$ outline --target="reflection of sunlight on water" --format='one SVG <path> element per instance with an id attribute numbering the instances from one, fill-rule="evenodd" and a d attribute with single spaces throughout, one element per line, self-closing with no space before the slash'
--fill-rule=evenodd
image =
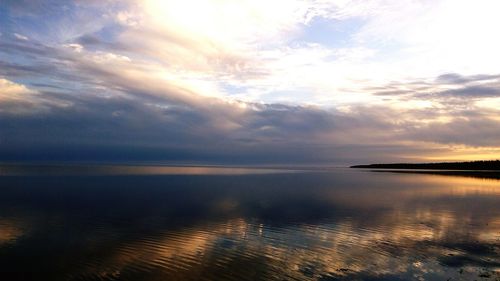
<path id="1" fill-rule="evenodd" d="M 234 220 L 226 224 L 214 225 L 208 229 L 202 228 L 197 228 L 193 229 L 189 228 L 174 232 L 168 232 L 152 237 L 143 237 L 137 241 L 120 246 L 116 251 L 105 260 L 101 261 L 97 261 L 86 269 L 84 275 L 88 276 L 92 275 L 107 276 L 111 274 L 118 275 L 124 272 L 131 274 L 135 272 L 148 272 L 153 271 L 158 268 L 165 270 L 167 274 L 173 274 L 178 277 L 185 275 L 181 280 L 188 279 L 196 279 L 198 267 L 203 267 L 204 260 L 214 258 L 213 254 L 209 251 L 215 251 L 222 240 L 232 241 L 244 239 L 249 225 L 240 219 Z M 223 266 L 224 260 L 230 259 L 230 257 L 221 256 L 215 263 L 216 266 Z"/>
<path id="2" fill-rule="evenodd" d="M 401 177 L 403 183 L 408 182 L 417 181 L 422 186 L 417 189 L 413 190 L 404 189 L 404 190 L 412 195 L 439 196 L 440 195 L 461 196 L 478 195 L 500 195 L 500 180 L 475 178 L 470 177 L 434 175 L 408 175 L 411 177 Z"/>
<path id="3" fill-rule="evenodd" d="M 24 231 L 15 223 L 9 220 L 2 218 L 0 218 L 0 246 L 2 246 L 2 244 L 12 243 L 13 242 L 24 234 Z"/>
<path id="4" fill-rule="evenodd" d="M 253 272 L 252 267 L 266 267 L 264 279 L 272 279 L 277 276 L 285 276 L 290 279 L 307 280 L 329 277 L 333 278 L 348 277 L 360 273 L 381 276 L 397 274 L 423 278 L 428 275 L 441 276 L 446 273 L 437 260 L 441 256 L 462 254 L 461 249 L 455 249 L 442 244 L 454 230 L 458 219 L 450 213 L 415 212 L 403 214 L 389 214 L 374 227 L 362 227 L 349 220 L 332 224 L 309 225 L 305 224 L 280 227 L 267 225 L 239 218 L 222 223 L 201 226 L 149 237 L 144 237 L 137 241 L 122 245 L 106 260 L 98 261 L 87 269 L 87 274 L 96 274 L 102 277 L 120 273 L 132 276 L 134 272 L 152 273 L 161 267 L 163 274 L 182 280 L 202 278 L 215 278 L 221 272 L 233 271 L 234 277 L 226 275 L 224 279 L 238 280 L 235 276 L 245 276 Z M 478 243 L 493 243 L 500 237 L 480 235 L 484 231 L 478 231 L 465 239 L 473 239 Z M 406 219 L 400 220 L 403 215 Z"/>
<path id="5" fill-rule="evenodd" d="M 264 174 L 291 173 L 301 171 L 300 169 L 255 168 L 232 167 L 216 166 L 144 166 L 122 165 L 46 165 L 42 166 L 30 165 L 0 165 L 0 176 L 13 175 L 51 175 L 55 176 L 76 175 L 241 175 Z"/>
<path id="6" fill-rule="evenodd" d="M 150 188 L 141 180 L 132 183 L 131 187 L 123 188 L 123 179 L 106 182 L 120 187 L 107 190 L 105 185 L 99 186 L 87 194 L 78 189 L 69 193 L 66 184 L 57 189 L 51 184 L 50 210 L 57 219 L 59 229 L 47 226 L 47 213 L 40 212 L 39 224 L 24 224 L 45 227 L 54 238 L 66 239 L 66 226 L 73 227 L 72 220 L 76 218 L 66 214 L 67 203 L 59 198 L 77 198 L 81 206 L 99 207 L 95 220 L 85 220 L 83 224 L 91 223 L 84 234 L 73 233 L 81 248 L 89 247 L 89 252 L 74 250 L 76 268 L 71 270 L 70 280 L 319 280 L 443 280 L 449 279 L 478 280 L 478 273 L 487 270 L 489 275 L 500 268 L 500 223 L 498 181 L 429 175 L 379 175 L 363 174 L 346 182 L 332 180 L 308 181 L 296 174 L 286 174 L 251 183 L 252 177 L 237 177 L 250 181 L 245 185 L 239 186 L 234 179 L 210 182 L 211 177 L 187 177 L 191 185 L 183 185 L 167 188 L 172 182 L 154 177 L 154 182 L 159 181 L 157 188 Z M 13 219 L 0 219 L 0 250 L 23 235 L 22 228 L 12 223 Z M 129 224 L 121 225 L 118 219 L 107 214 L 112 206 L 119 219 L 127 221 L 128 216 L 136 218 Z M 107 195 L 117 191 L 123 199 L 133 198 L 120 205 L 112 200 L 117 197 Z M 96 192 L 104 197 L 103 206 L 96 205 Z M 93 179 L 85 188 L 95 185 L 102 179 Z M 52 206 L 53 202 L 61 204 L 61 209 Z M 143 208 L 134 209 L 130 212 L 130 205 Z M 33 190 L 40 190 L 37 181 Z M 146 203 L 136 203 L 143 197 Z M 134 178 L 126 178 L 127 183 Z"/>
<path id="7" fill-rule="evenodd" d="M 448 197 L 453 198 L 471 198 L 475 196 L 481 196 L 494 198 L 500 195 L 500 180 L 462 177 L 458 176 L 452 176 L 417 174 L 395 174 L 385 173 L 378 176 L 387 176 L 395 181 L 387 183 L 387 186 L 374 188 L 371 184 L 359 188 L 347 189 L 340 189 L 333 187 L 324 194 L 336 203 L 335 204 L 365 209 L 382 206 L 388 206 L 393 207 L 398 204 L 403 209 L 403 205 L 413 200 L 428 200 L 433 199 L 437 200 Z"/>

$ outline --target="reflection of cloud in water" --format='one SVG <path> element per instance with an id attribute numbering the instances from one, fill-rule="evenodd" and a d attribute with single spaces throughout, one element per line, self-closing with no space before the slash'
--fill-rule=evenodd
<path id="1" fill-rule="evenodd" d="M 0 201 L 2 209 L 12 202 L 38 216 L 29 224 L 36 235 L 31 235 L 10 248 L 0 247 L 6 254 L 0 257 L 0 262 L 8 262 L 9 255 L 25 258 L 22 249 L 36 249 L 38 254 L 48 256 L 49 263 L 37 259 L 32 262 L 44 269 L 48 267 L 63 268 L 71 280 L 119 279 L 125 280 L 413 280 L 477 279 L 483 273 L 497 278 L 500 265 L 500 219 L 498 181 L 425 175 L 359 173 L 347 174 L 341 172 L 337 174 L 328 173 L 263 175 L 228 177 L 207 176 L 193 177 L 105 177 L 85 178 L 68 177 L 63 181 L 37 178 L 31 187 L 28 179 L 22 179 L 23 189 L 5 188 Z M 5 186 L 20 186 L 13 176 Z M 45 252 L 42 243 L 52 241 L 50 251 Z M 66 255 L 71 261 L 62 258 L 52 262 L 59 255 Z M 39 186 L 50 187 L 48 192 Z"/>
<path id="2" fill-rule="evenodd" d="M 288 232 L 291 240 L 296 239 L 302 241 L 296 249 L 283 253 L 291 265 L 300 272 L 294 272 L 300 275 L 305 269 L 312 278 L 316 274 L 322 276 L 326 272 L 330 277 L 341 276 L 355 276 L 355 273 L 383 276 L 389 274 L 399 273 L 403 274 L 408 273 L 420 275 L 430 274 L 439 275 L 444 274 L 442 267 L 438 263 L 441 257 L 464 252 L 459 246 L 466 247 L 472 245 L 495 245 L 498 241 L 494 239 L 485 239 L 474 234 L 468 237 L 456 237 L 458 242 L 463 239 L 467 241 L 461 245 L 448 243 L 447 240 L 455 230 L 457 218 L 444 214 L 437 214 L 427 221 L 433 223 L 433 227 L 426 226 L 418 216 L 414 216 L 405 223 L 398 219 L 402 214 L 393 214 L 386 217 L 384 222 L 376 228 L 366 229 L 360 229 L 349 222 L 333 226 L 325 225 L 318 227 L 304 227 Z M 480 261 L 484 258 L 492 259 L 491 263 L 500 267 L 500 261 L 496 255 L 499 250 L 497 246 L 494 250 L 477 253 L 479 257 L 473 261 L 478 261 L 474 266 L 488 265 L 488 263 L 481 264 Z M 500 228 L 489 229 L 490 233 L 498 233 Z M 413 267 L 414 264 L 421 264 L 417 267 Z M 403 215 L 408 218 L 410 214 Z M 321 237 L 320 241 L 316 237 Z"/>
<path id="3" fill-rule="evenodd" d="M 393 212 L 379 218 L 377 227 L 361 228 L 353 221 L 347 220 L 332 224 L 309 225 L 305 224 L 290 225 L 284 228 L 264 225 L 243 219 L 235 219 L 219 224 L 200 225 L 173 232 L 167 232 L 149 237 L 117 247 L 105 260 L 97 262 L 86 269 L 88 273 L 104 276 L 120 274 L 131 278 L 136 274 L 157 274 L 160 267 L 161 276 L 174 277 L 180 280 L 194 280 L 201 277 L 216 278 L 220 272 L 232 271 L 242 273 L 238 276 L 256 276 L 263 279 L 272 279 L 277 276 L 285 276 L 290 279 L 309 280 L 317 279 L 332 280 L 339 278 L 378 277 L 382 278 L 397 274 L 399 277 L 429 280 L 454 276 L 475 277 L 483 266 L 500 267 L 498 256 L 498 233 L 500 229 L 497 220 L 478 229 L 467 229 L 463 232 L 457 232 L 456 228 L 461 228 L 460 219 L 450 213 L 433 213 L 417 210 L 412 213 Z M 461 273 L 453 268 L 453 262 L 458 267 L 463 268 Z M 442 267 L 444 263 L 450 267 Z"/>

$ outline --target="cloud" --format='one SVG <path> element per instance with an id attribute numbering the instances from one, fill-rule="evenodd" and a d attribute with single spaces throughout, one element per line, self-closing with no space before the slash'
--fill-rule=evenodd
<path id="1" fill-rule="evenodd" d="M 455 73 L 447 73 L 445 74 L 439 75 L 436 79 L 437 84 L 438 83 L 453 84 L 462 84 L 474 82 L 481 82 L 486 81 L 497 80 L 500 78 L 499 75 L 475 75 L 465 76 Z"/>
<path id="2" fill-rule="evenodd" d="M 15 38 L 19 40 L 28 41 L 29 39 L 28 37 L 21 35 L 17 33 L 15 33 L 13 34 Z"/>
<path id="3" fill-rule="evenodd" d="M 432 108 L 412 109 L 386 103 L 377 105 L 351 105 L 347 108 L 327 109 L 320 107 L 246 102 L 217 97 L 202 95 L 188 83 L 166 76 L 158 64 L 135 60 L 108 52 L 79 50 L 65 46 L 50 49 L 42 45 L 23 45 L 23 50 L 13 48 L 12 52 L 29 55 L 43 51 L 60 63 L 64 63 L 70 71 L 53 70 L 54 79 L 76 76 L 70 79 L 74 86 L 56 83 L 65 87 L 45 88 L 37 99 L 29 98 L 32 108 L 28 111 L 22 102 L 10 102 L 8 111 L 3 111 L 1 118 L 11 125 L 2 127 L 2 140 L 5 159 L 44 160 L 112 160 L 116 161 L 135 160 L 191 162 L 195 161 L 225 163 L 232 161 L 243 163 L 346 163 L 407 158 L 449 150 L 445 145 L 493 146 L 496 135 L 487 133 L 497 122 L 486 116 L 476 115 L 472 121 L 462 125 L 460 118 L 466 114 L 463 110 L 450 108 L 446 105 L 437 112 Z M 421 98 L 420 88 L 431 89 L 444 86 L 438 83 L 394 83 L 391 87 L 407 87 L 406 103 Z M 4 62 L 5 73 L 17 73 L 18 77 L 35 77 L 44 70 L 36 65 L 20 65 Z M 27 88 L 10 82 L 3 82 L 17 91 Z M 436 102 L 450 102 L 435 93 Z M 479 79 L 467 78 L 472 83 L 484 81 L 482 75 Z M 478 139 L 472 137 L 481 133 L 490 137 Z M 29 112 L 20 118 L 16 112 Z M 489 87 L 493 87 L 495 82 L 489 79 Z M 463 87 L 463 81 L 458 81 L 458 86 Z M 448 126 L 454 130 L 445 130 Z M 451 85 L 449 80 L 444 85 Z"/>
<path id="4" fill-rule="evenodd" d="M 444 92 L 441 94 L 454 96 L 473 97 L 490 97 L 499 96 L 500 94 L 500 89 L 496 88 L 485 87 L 475 86 L 470 86 L 472 87 L 467 87 L 458 89 L 450 90 Z"/>
<path id="5" fill-rule="evenodd" d="M 34 92 L 23 85 L 15 83 L 6 79 L 0 78 L 0 99 L 4 101 L 7 100 L 17 100 L 28 99 L 25 96 L 32 94 Z"/>
<path id="6" fill-rule="evenodd" d="M 210 109 L 190 104 L 140 95 L 127 97 L 101 97 L 93 95 L 71 95 L 43 92 L 44 99 L 59 102 L 51 105 L 48 110 L 32 112 L 21 117 L 5 111 L 0 116 L 8 125 L 1 128 L 4 159 L 43 160 L 162 161 L 216 163 L 263 163 L 286 164 L 315 163 L 346 163 L 417 157 L 433 151 L 443 153 L 448 150 L 441 145 L 462 144 L 476 146 L 494 146 L 498 137 L 493 128 L 500 123 L 483 116 L 477 116 L 470 120 L 456 118 L 448 122 L 433 121 L 427 124 L 421 123 L 419 115 L 425 116 L 427 112 L 400 111 L 383 107 L 352 107 L 349 114 L 310 107 L 243 103 L 244 107 L 207 97 L 205 102 L 210 105 Z M 14 103 L 9 106 L 15 113 L 23 105 Z"/>
<path id="7" fill-rule="evenodd" d="M 457 65 L 439 48 L 461 43 L 462 38 L 447 33 L 445 42 L 433 50 L 428 41 L 441 42 L 433 30 L 428 37 L 415 28 L 421 24 L 435 26 L 441 33 L 446 23 L 437 18 L 450 3 L 371 1 L 250 1 L 238 2 L 202 1 L 124 1 L 38 1 L 8 2 L 9 18 L 3 26 L 0 47 L 0 117 L 6 125 L 1 126 L 2 157 L 9 160 L 93 160 L 146 160 L 259 163 L 344 163 L 409 159 L 421 160 L 430 155 L 451 156 L 459 146 L 471 151 L 480 148 L 495 156 L 497 134 L 490 130 L 498 125 L 497 110 L 492 105 L 500 90 L 500 72 L 465 58 L 462 65 Z M 318 17 L 332 30 L 330 43 L 309 42 L 301 35 Z M 451 20 L 465 12 L 461 4 L 444 17 Z M 344 37 L 333 28 L 336 24 L 349 27 L 349 35 Z M 458 44 L 452 52 L 464 51 Z M 476 37 L 479 42 L 485 42 L 484 36 Z M 468 35 L 469 27 L 462 26 Z"/>

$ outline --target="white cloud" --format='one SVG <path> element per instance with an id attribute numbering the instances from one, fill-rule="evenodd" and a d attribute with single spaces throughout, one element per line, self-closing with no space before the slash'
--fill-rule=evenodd
<path id="1" fill-rule="evenodd" d="M 64 47 L 69 48 L 78 53 L 82 52 L 83 48 L 83 46 L 79 44 L 73 43 L 71 44 L 67 44 L 63 45 Z"/>
<path id="2" fill-rule="evenodd" d="M 487 0 L 472 3 L 465 1 L 417 1 L 413 0 L 395 1 L 318 0 L 310 1 L 170 1 L 148 0 L 125 11 L 117 12 L 118 21 L 130 28 L 119 36 L 121 42 L 128 45 L 137 53 L 158 61 L 171 76 L 183 77 L 198 84 L 213 84 L 208 88 L 221 89 L 221 84 L 246 87 L 247 99 L 258 101 L 273 101 L 273 91 L 279 92 L 275 96 L 301 89 L 309 93 L 298 96 L 291 94 L 287 97 L 290 102 L 299 103 L 313 100 L 332 105 L 347 102 L 359 102 L 367 97 L 359 93 L 363 87 L 382 85 L 394 80 L 402 81 L 436 76 L 445 72 L 479 73 L 492 72 L 499 67 L 490 58 L 496 55 L 497 44 L 489 32 L 497 21 L 489 11 L 495 10 L 496 2 Z M 299 37 L 300 31 L 316 17 L 330 18 L 332 27 L 339 22 L 357 19 L 362 23 L 360 27 L 352 31 L 347 47 L 326 46 L 303 42 L 298 46 L 289 44 Z M 470 11 L 476 11 L 478 15 L 471 15 Z M 469 22 L 462 20 L 473 17 Z"/>
<path id="3" fill-rule="evenodd" d="M 23 35 L 16 33 L 13 34 L 15 38 L 19 40 L 28 41 L 29 39 L 29 38 Z"/>
<path id="4" fill-rule="evenodd" d="M 29 95 L 33 94 L 36 92 L 30 89 L 29 89 L 25 86 L 0 77 L 0 101 L 19 100 L 29 100 Z"/>

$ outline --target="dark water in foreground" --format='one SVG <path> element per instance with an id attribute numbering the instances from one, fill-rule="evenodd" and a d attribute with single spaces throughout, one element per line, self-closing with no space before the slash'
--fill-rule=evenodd
<path id="1" fill-rule="evenodd" d="M 384 173 L 344 169 L 334 169 L 330 171 L 289 171 L 206 168 L 109 168 L 75 168 L 0 167 L 0 280 L 500 280 L 500 180 L 447 175 Z"/>

